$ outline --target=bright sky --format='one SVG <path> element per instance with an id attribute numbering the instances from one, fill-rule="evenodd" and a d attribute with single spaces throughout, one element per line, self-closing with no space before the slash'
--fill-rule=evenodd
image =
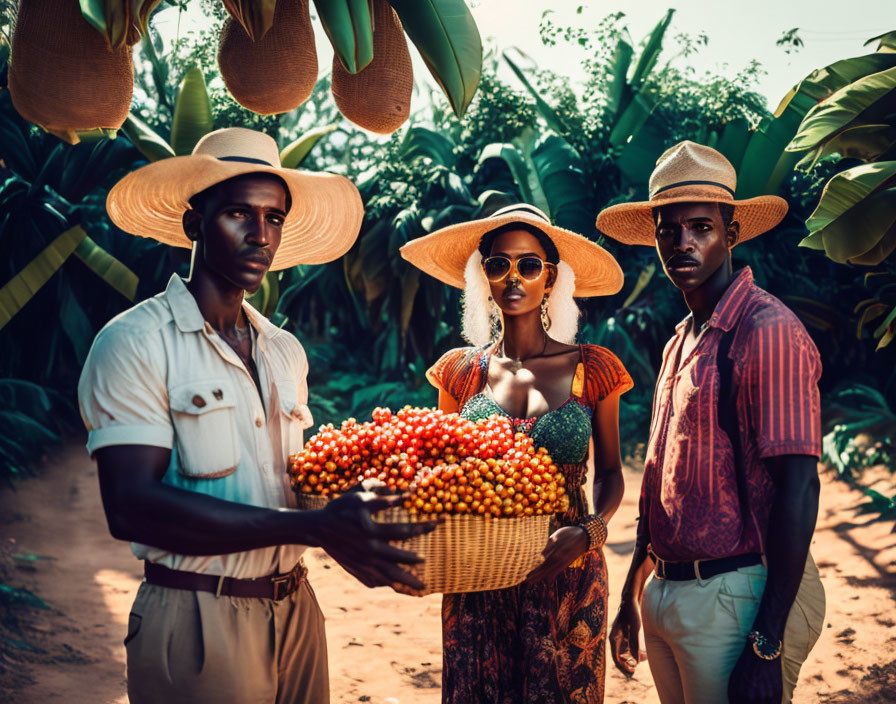
<path id="1" fill-rule="evenodd" d="M 677 10 L 664 44 L 667 54 L 679 53 L 674 37 L 682 31 L 694 35 L 705 31 L 710 43 L 688 59 L 699 76 L 710 69 L 731 77 L 756 58 L 767 72 L 758 88 L 772 110 L 792 86 L 812 70 L 841 59 L 868 53 L 873 47 L 862 47 L 867 39 L 896 28 L 896 3 L 892 0 L 850 0 L 846 3 L 829 0 L 751 0 L 744 2 L 724 2 L 717 0 L 628 0 L 557 0 L 553 2 L 526 0 L 468 0 L 484 40 L 491 39 L 500 50 L 519 46 L 540 65 L 574 77 L 579 75 L 580 49 L 560 43 L 555 47 L 544 47 L 540 41 L 538 26 L 545 9 L 554 9 L 554 21 L 561 26 L 595 24 L 606 15 L 619 11 L 626 12 L 630 33 L 635 42 L 642 41 L 671 6 Z M 797 27 L 805 46 L 796 53 L 787 54 L 774 44 L 784 31 Z M 177 30 L 177 10 L 170 9 L 154 15 L 154 24 L 166 38 L 173 38 Z M 321 73 L 328 71 L 332 60 L 332 51 L 318 21 L 314 22 Z M 186 31 L 203 21 L 199 2 L 193 2 L 185 15 L 180 18 L 180 32 Z M 424 79 L 435 85 L 413 49 L 416 80 Z M 517 80 L 509 73 L 504 77 L 513 85 Z M 579 6 L 586 7 L 580 16 L 575 13 Z"/>

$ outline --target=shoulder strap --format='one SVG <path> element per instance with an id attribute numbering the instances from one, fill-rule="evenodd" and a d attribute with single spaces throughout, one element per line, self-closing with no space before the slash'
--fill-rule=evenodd
<path id="1" fill-rule="evenodd" d="M 749 519 L 749 508 L 742 448 L 737 412 L 737 401 L 738 389 L 734 386 L 733 373 L 733 362 L 729 355 L 736 328 L 723 333 L 718 345 L 716 361 L 719 377 L 719 388 L 717 416 L 719 426 L 728 437 L 731 444 L 734 460 L 739 503 L 743 529 Z"/>

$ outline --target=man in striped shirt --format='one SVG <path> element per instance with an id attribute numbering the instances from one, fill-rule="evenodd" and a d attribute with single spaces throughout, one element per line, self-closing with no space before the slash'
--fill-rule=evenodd
<path id="1" fill-rule="evenodd" d="M 623 242 L 655 246 L 669 280 L 683 293 L 691 314 L 680 323 L 665 349 L 657 384 L 641 494 L 638 539 L 611 636 L 611 652 L 623 673 L 632 674 L 639 658 L 638 634 L 643 620 L 647 656 L 661 702 L 694 704 L 790 702 L 801 665 L 819 634 L 824 614 L 824 592 L 809 550 L 817 514 L 819 487 L 817 465 L 821 443 L 818 383 L 821 367 L 818 352 L 801 323 L 785 305 L 755 284 L 750 268 L 732 271 L 731 248 L 774 227 L 786 214 L 786 202 L 771 195 L 740 202 L 733 199 L 736 177 L 730 163 L 717 151 L 686 141 L 665 152 L 650 180 L 650 202 L 615 206 L 600 214 L 597 227 Z M 655 577 L 644 586 L 651 569 Z"/>

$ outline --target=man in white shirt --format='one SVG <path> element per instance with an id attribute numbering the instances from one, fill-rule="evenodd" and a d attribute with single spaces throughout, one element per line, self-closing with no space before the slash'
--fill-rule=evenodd
<path id="1" fill-rule="evenodd" d="M 432 525 L 375 524 L 370 515 L 398 500 L 361 492 L 346 494 L 320 511 L 297 511 L 286 473 L 287 457 L 301 449 L 303 430 L 313 424 L 307 406 L 307 358 L 297 338 L 273 325 L 244 301 L 244 292 L 258 290 L 268 270 L 329 261 L 344 255 L 356 238 L 364 211 L 356 188 L 345 178 L 281 168 L 275 142 L 265 135 L 237 127 L 207 134 L 191 155 L 158 161 L 126 176 L 111 191 L 106 205 L 114 222 L 124 230 L 195 250 L 190 279 L 173 276 L 164 292 L 115 317 L 96 337 L 78 386 L 82 416 L 89 431 L 88 450 L 97 461 L 103 502 L 112 536 L 131 541 L 134 554 L 145 561 L 145 575 L 130 615 L 126 641 L 130 702 L 302 702 L 316 704 L 330 701 L 323 619 L 300 558 L 307 546 L 320 546 L 368 587 L 392 584 L 423 586 L 397 564 L 419 562 L 419 557 L 388 544 L 432 529 Z"/>

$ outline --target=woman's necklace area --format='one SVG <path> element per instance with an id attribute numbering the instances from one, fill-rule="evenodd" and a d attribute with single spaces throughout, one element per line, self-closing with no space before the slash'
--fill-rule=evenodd
<path id="1" fill-rule="evenodd" d="M 536 357 L 543 356 L 547 346 L 548 338 L 547 333 L 543 331 L 543 345 L 541 351 L 537 354 L 522 358 L 509 358 L 510 360 L 507 367 L 514 375 L 522 369 L 524 361 Z M 503 339 L 501 340 L 499 351 L 502 357 L 507 357 L 504 351 Z"/>

